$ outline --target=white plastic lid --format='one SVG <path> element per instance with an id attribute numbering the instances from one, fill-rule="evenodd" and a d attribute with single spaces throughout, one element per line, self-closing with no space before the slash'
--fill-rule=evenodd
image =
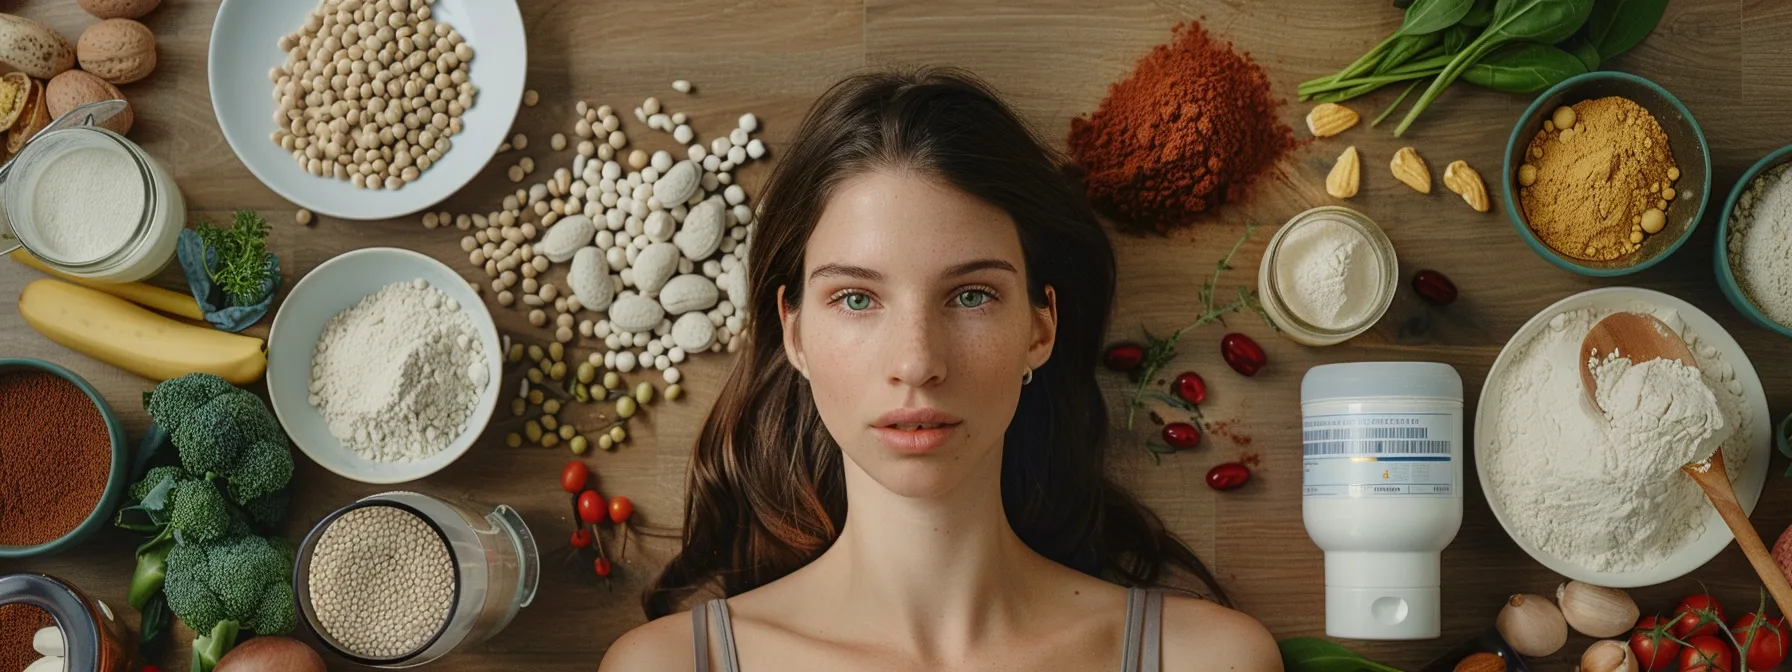
<path id="1" fill-rule="evenodd" d="M 1302 380 L 1301 400 L 1303 404 L 1324 400 L 1374 397 L 1429 398 L 1463 401 L 1462 379 L 1454 368 L 1446 364 L 1430 362 L 1358 362 L 1315 366 L 1308 370 Z"/>

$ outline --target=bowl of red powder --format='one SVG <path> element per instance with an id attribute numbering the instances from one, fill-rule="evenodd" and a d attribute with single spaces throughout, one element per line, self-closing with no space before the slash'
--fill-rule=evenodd
<path id="1" fill-rule="evenodd" d="M 75 373 L 40 359 L 0 359 L 0 559 L 45 555 L 68 549 L 106 525 L 125 491 L 129 468 L 125 452 L 125 434 L 121 424 L 100 393 Z"/>

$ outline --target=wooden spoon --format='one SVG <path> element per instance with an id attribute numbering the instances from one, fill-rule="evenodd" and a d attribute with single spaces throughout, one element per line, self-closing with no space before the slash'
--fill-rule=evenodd
<path id="1" fill-rule="evenodd" d="M 1580 352 L 1589 354 L 1590 358 L 1581 362 L 1582 388 L 1595 409 L 1599 408 L 1596 396 L 1596 381 L 1591 370 L 1591 363 L 1602 360 L 1614 350 L 1638 364 L 1657 359 L 1672 359 L 1696 367 L 1691 351 L 1680 337 L 1658 319 L 1648 315 L 1622 312 L 1612 314 L 1595 324 L 1583 341 Z M 1783 614 L 1792 614 L 1792 587 L 1783 571 L 1773 559 L 1737 499 L 1725 466 L 1723 451 L 1719 448 L 1706 460 L 1685 465 L 1681 469 L 1699 485 L 1732 532 L 1738 544 Z"/>

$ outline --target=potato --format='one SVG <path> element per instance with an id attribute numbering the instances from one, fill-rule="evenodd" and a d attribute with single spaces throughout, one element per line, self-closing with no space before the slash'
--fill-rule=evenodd
<path id="1" fill-rule="evenodd" d="M 58 118 L 78 106 L 112 99 L 126 99 L 116 87 L 95 75 L 81 70 L 70 70 L 52 79 L 46 87 L 46 104 L 51 118 Z M 134 112 L 127 99 L 126 109 L 99 125 L 122 135 L 128 133 L 134 121 Z"/>

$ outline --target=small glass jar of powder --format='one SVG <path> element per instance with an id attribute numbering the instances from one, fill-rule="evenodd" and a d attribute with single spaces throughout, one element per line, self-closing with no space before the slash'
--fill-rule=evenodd
<path id="1" fill-rule="evenodd" d="M 1383 316 L 1395 295 L 1399 273 L 1395 249 L 1380 228 L 1367 216 L 1350 208 L 1323 206 L 1304 211 L 1288 221 L 1271 240 L 1259 268 L 1259 296 L 1264 310 L 1285 336 L 1304 345 L 1320 346 L 1341 343 L 1369 329 Z"/>

